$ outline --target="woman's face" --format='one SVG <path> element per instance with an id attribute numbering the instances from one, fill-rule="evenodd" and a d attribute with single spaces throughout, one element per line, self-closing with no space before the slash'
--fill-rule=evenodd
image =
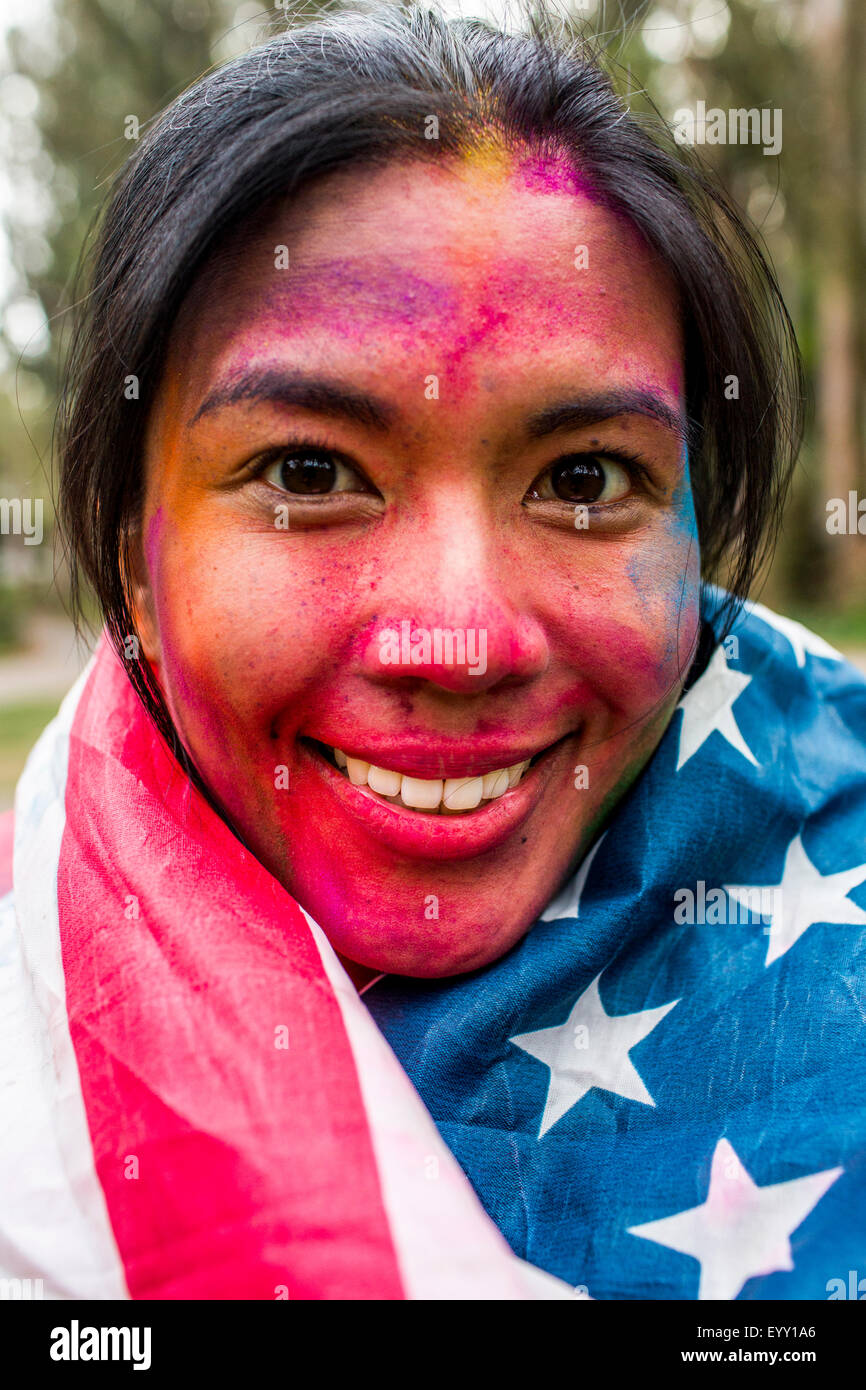
<path id="1" fill-rule="evenodd" d="M 205 269 L 179 317 L 149 429 L 137 607 L 144 644 L 175 722 L 202 775 L 251 850 L 319 922 L 358 982 L 377 971 L 432 977 L 466 971 L 496 959 L 520 938 L 568 873 L 606 813 L 653 752 L 675 704 L 697 640 L 699 560 L 683 427 L 682 343 L 675 296 L 667 276 L 634 231 L 561 164 L 491 153 L 453 162 L 337 173 L 261 221 Z"/>

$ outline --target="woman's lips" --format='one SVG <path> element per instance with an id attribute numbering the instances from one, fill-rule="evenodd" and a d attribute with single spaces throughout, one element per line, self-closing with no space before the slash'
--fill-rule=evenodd
<path id="1" fill-rule="evenodd" d="M 447 859 L 468 858 L 498 847 L 516 832 L 534 809 L 567 753 L 565 745 L 578 735 L 571 733 L 545 749 L 509 789 L 471 809 L 451 814 L 421 809 L 410 809 L 399 802 L 391 802 L 365 785 L 354 785 L 345 772 L 333 765 L 315 740 L 298 740 L 300 758 L 312 766 L 347 812 L 361 821 L 366 831 L 397 852 L 411 857 Z"/>

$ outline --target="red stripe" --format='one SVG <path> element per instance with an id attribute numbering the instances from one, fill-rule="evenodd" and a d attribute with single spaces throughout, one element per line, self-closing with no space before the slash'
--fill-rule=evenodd
<path id="1" fill-rule="evenodd" d="M 60 929 L 69 1016 L 97 1169 L 133 1298 L 275 1298 L 285 1285 L 291 1298 L 403 1298 L 356 1069 L 338 1007 L 305 922 L 294 901 L 242 846 L 188 782 L 153 731 L 114 653 L 104 643 L 74 719 L 70 745 L 66 811 L 58 878 Z M 289 1050 L 275 1047 L 276 1028 L 288 1027 Z"/>

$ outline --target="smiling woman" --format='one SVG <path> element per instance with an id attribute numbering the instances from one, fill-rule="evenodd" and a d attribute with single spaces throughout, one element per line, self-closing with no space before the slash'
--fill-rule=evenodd
<path id="1" fill-rule="evenodd" d="M 669 718 L 697 642 L 699 558 L 687 464 L 679 318 L 663 266 L 596 198 L 572 190 L 554 155 L 542 180 L 537 155 L 473 156 L 335 172 L 271 211 L 207 260 L 175 323 L 143 450 L 143 491 L 132 553 L 135 627 L 177 733 L 205 783 L 254 855 L 316 917 L 358 981 L 380 971 L 441 976 L 486 965 L 521 937 L 591 837 L 613 788 L 635 777 Z M 381 635 L 404 622 L 419 630 L 483 634 L 485 665 L 433 660 L 420 643 L 384 663 Z M 432 921 L 417 912 L 432 885 L 450 908 Z M 574 241 L 592 246 L 593 277 L 574 270 Z M 274 764 L 286 764 L 292 795 L 274 795 Z M 569 795 L 578 761 L 590 769 L 586 795 Z M 291 270 L 275 269 L 274 247 L 285 244 Z M 584 536 L 574 526 L 576 505 L 590 515 Z M 321 867 L 333 842 L 343 849 L 324 875 Z M 352 763 L 339 770 L 327 750 L 339 749 Z M 512 885 L 507 905 L 500 902 L 504 874 Z M 508 786 L 496 775 L 521 766 Z"/>
<path id="2" fill-rule="evenodd" d="M 843 1170 L 838 1133 L 793 1166 L 730 1148 L 729 1115 L 772 1111 L 785 1139 L 778 1076 L 833 1075 L 834 1056 L 796 1053 L 780 1026 L 786 999 L 763 974 L 814 922 L 857 921 L 854 833 L 827 808 L 862 803 L 865 771 L 851 729 L 864 715 L 863 683 L 812 635 L 741 601 L 771 542 L 799 441 L 801 393 L 796 346 L 775 281 L 745 225 L 703 173 L 623 109 L 591 52 L 414 10 L 328 20 L 275 39 L 201 80 L 156 123 L 120 178 L 104 214 L 61 414 L 61 508 L 75 576 L 96 589 L 107 630 L 93 665 L 41 742 L 19 790 L 15 901 L 66 994 L 68 1021 L 56 1036 L 58 1091 L 29 1122 L 30 1145 L 47 1144 L 68 1087 L 63 1146 L 79 1155 L 84 1200 L 54 1174 L 68 1252 L 39 1267 L 57 1287 L 148 1297 L 524 1297 L 587 1285 L 594 1297 L 735 1297 L 748 1281 L 783 1269 L 777 1208 L 763 1225 L 754 1191 L 799 1178 L 815 1204 Z M 677 884 L 783 883 L 798 905 L 700 939 L 675 913 Z M 720 1238 L 713 1213 L 737 1173 L 749 1216 Z M 682 1238 L 666 1230 L 686 1207 L 708 1212 Z M 816 1269 L 808 1256 L 783 1296 L 798 1297 Z M 720 1072 L 713 1019 L 731 1029 Z M 30 877 L 37 862 L 56 869 L 56 889 Z M 779 1022 L 779 1053 L 757 1046 Z M 724 564 L 729 593 L 708 583 Z M 754 679 L 749 708 L 731 707 Z"/>

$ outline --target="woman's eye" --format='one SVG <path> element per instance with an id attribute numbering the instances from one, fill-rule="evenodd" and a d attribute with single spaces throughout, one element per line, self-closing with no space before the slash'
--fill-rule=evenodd
<path id="1" fill-rule="evenodd" d="M 572 455 L 559 460 L 536 481 L 529 495 L 536 500 L 558 499 L 566 502 L 588 504 L 614 502 L 626 496 L 632 487 L 632 480 L 625 468 L 611 457 L 598 455 Z"/>
<path id="2" fill-rule="evenodd" d="M 351 467 L 329 451 L 305 447 L 284 450 L 260 475 L 271 484 L 291 494 L 308 496 L 347 492 L 364 492 L 369 490 L 363 478 Z"/>

